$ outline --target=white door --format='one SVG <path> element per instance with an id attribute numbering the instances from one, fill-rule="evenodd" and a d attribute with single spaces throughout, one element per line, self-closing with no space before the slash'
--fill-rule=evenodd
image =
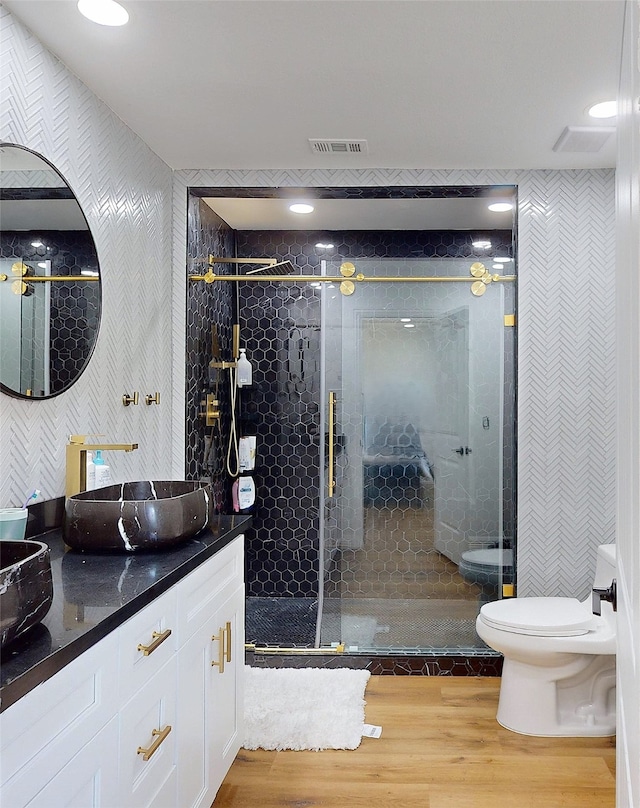
<path id="1" fill-rule="evenodd" d="M 640 262 L 640 113 L 638 106 L 640 91 L 640 69 L 637 58 L 640 46 L 640 10 L 636 2 L 627 2 L 626 7 L 625 34 L 622 58 L 621 82 L 618 112 L 618 160 L 616 172 L 617 212 L 617 270 L 616 277 L 618 308 L 617 366 L 618 380 L 618 510 L 617 527 L 618 575 L 617 733 L 617 807 L 636 808 L 640 803 L 640 617 L 640 436 L 640 389 L 638 381 L 640 364 L 640 303 L 638 285 Z"/>
<path id="2" fill-rule="evenodd" d="M 456 563 L 460 564 L 462 553 L 468 548 L 467 539 L 472 487 L 471 482 L 473 467 L 473 448 L 469 444 L 469 313 L 467 308 L 443 314 L 437 321 L 434 357 L 437 363 L 436 400 L 432 440 L 435 471 L 434 504 L 434 542 L 436 549 Z"/>

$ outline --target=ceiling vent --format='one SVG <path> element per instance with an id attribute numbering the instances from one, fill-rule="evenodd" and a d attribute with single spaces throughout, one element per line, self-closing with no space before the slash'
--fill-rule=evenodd
<path id="1" fill-rule="evenodd" d="M 555 152 L 592 153 L 598 152 L 604 145 L 611 135 L 615 133 L 615 127 L 581 126 L 569 126 L 564 129 L 561 135 L 553 147 Z"/>
<path id="2" fill-rule="evenodd" d="M 317 154 L 368 154 L 368 144 L 367 140 L 336 139 L 310 139 L 308 141 L 313 152 Z"/>

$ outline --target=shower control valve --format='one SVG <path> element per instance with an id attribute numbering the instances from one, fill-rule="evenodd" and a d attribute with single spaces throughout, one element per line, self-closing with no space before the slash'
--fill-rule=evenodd
<path id="1" fill-rule="evenodd" d="M 613 612 L 617 611 L 617 588 L 616 579 L 613 579 L 610 587 L 606 588 L 593 588 L 592 593 L 592 612 L 596 615 L 601 615 L 601 603 L 603 600 L 612 604 Z"/>
<path id="2" fill-rule="evenodd" d="M 201 403 L 200 417 L 204 418 L 206 426 L 214 426 L 220 418 L 219 402 L 213 394 L 207 394 L 205 399 Z"/>

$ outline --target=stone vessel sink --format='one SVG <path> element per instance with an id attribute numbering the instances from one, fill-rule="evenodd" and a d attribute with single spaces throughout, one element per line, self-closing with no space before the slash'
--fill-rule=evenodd
<path id="1" fill-rule="evenodd" d="M 53 588 L 49 549 L 47 545 L 38 541 L 24 541 L 0 540 L 0 647 L 4 647 L 17 637 L 42 620 L 49 611 L 53 597 Z"/>
<path id="2" fill-rule="evenodd" d="M 63 524 L 63 534 L 66 544 L 75 549 L 90 552 L 115 552 L 158 551 L 191 538 L 207 526 L 211 511 L 212 501 L 209 487 L 207 483 L 184 481 L 139 481 L 114 485 L 74 495 L 66 500 Z"/>

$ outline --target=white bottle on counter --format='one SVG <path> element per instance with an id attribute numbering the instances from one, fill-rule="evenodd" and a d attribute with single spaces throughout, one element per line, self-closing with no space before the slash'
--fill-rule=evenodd
<path id="1" fill-rule="evenodd" d="M 100 488 L 108 486 L 112 484 L 112 480 L 109 466 L 104 463 L 101 450 L 97 450 L 93 462 L 95 470 L 95 488 Z"/>

